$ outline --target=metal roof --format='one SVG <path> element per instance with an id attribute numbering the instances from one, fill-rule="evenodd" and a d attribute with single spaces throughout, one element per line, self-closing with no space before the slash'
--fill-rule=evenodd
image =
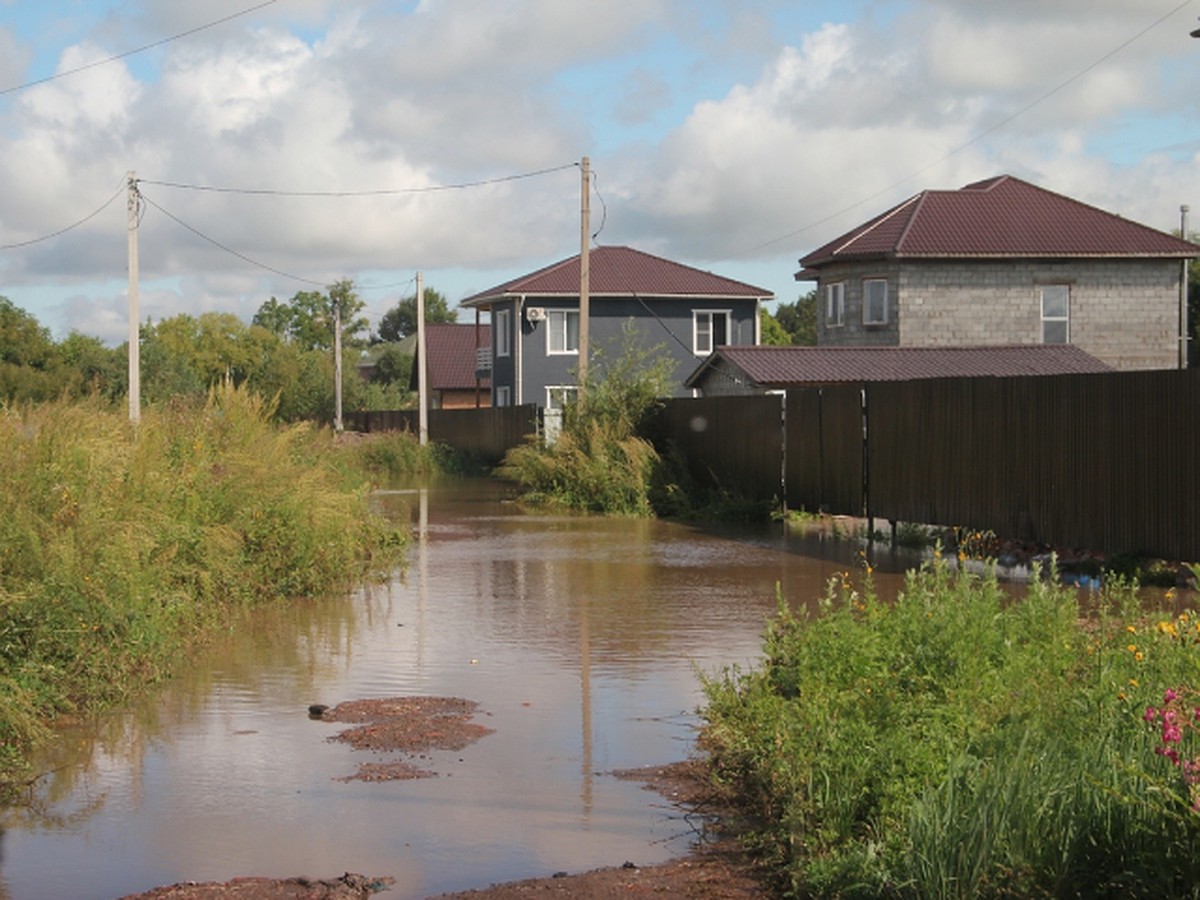
<path id="1" fill-rule="evenodd" d="M 816 347 L 784 346 L 728 346 L 719 348 L 684 382 L 689 388 L 698 386 L 708 371 L 721 363 L 734 367 L 747 382 L 762 388 L 779 388 L 809 384 L 855 383 L 953 377 L 1089 374 L 1115 371 L 1112 367 L 1072 345 L 1018 345 L 930 347 Z"/>
<path id="2" fill-rule="evenodd" d="M 1006 174 L 951 190 L 925 190 L 808 254 L 799 261 L 804 270 L 796 275 L 798 280 L 810 280 L 821 267 L 841 260 L 948 258 L 1191 258 L 1200 256 L 1200 246 L 1053 192 Z"/>
<path id="3" fill-rule="evenodd" d="M 769 299 L 775 295 L 771 291 L 623 246 L 602 246 L 589 251 L 589 294 L 598 297 L 666 297 L 695 298 L 699 297 Z M 470 307 L 487 305 L 495 300 L 515 296 L 580 296 L 580 258 L 578 254 L 466 298 L 460 305 Z"/>
<path id="4" fill-rule="evenodd" d="M 478 347 L 490 347 L 490 325 L 459 324 L 453 323 L 429 323 L 425 326 L 427 349 L 427 365 L 429 373 L 429 390 L 473 389 L 476 385 L 475 371 L 476 365 L 476 330 L 478 326 Z M 415 364 L 412 385 L 416 386 L 417 371 Z M 485 386 L 489 384 L 489 379 L 482 379 L 481 384 Z"/>

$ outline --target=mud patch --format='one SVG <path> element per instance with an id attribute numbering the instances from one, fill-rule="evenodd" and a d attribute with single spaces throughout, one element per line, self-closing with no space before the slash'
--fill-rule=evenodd
<path id="1" fill-rule="evenodd" d="M 347 701 L 325 710 L 313 717 L 323 721 L 355 725 L 328 739 L 349 744 L 353 749 L 378 753 L 398 753 L 410 758 L 360 764 L 357 772 L 337 780 L 378 782 L 436 777 L 437 773 L 412 762 L 412 757 L 420 758 L 435 750 L 460 751 L 494 730 L 472 721 L 478 707 L 476 702 L 459 698 L 425 697 L 418 696 Z"/>

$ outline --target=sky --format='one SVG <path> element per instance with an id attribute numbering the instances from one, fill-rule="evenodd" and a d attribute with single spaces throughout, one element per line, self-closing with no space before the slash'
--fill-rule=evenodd
<path id="1" fill-rule="evenodd" d="M 787 303 L 813 287 L 793 279 L 803 254 L 923 189 L 950 189 L 1005 173 L 1165 231 L 1180 228 L 1180 205 L 1191 204 L 1200 231 L 1200 83 L 1199 0 L 605 0 L 206 0 L 0 0 L 0 294 L 37 318 L 59 340 L 74 330 L 117 345 L 128 334 L 127 172 L 139 178 L 139 320 L 221 311 L 249 320 L 263 302 L 353 278 L 372 324 L 415 287 L 415 273 L 454 304 L 471 294 L 580 252 L 581 159 L 589 157 L 592 245 L 627 245 L 758 286 Z"/>

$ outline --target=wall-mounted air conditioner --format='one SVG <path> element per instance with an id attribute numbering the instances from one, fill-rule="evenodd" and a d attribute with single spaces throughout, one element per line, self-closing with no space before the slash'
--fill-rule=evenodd
<path id="1" fill-rule="evenodd" d="M 526 307 L 525 312 L 526 319 L 530 322 L 536 322 L 546 320 L 546 309 L 542 307 L 529 306 L 531 307 Z"/>

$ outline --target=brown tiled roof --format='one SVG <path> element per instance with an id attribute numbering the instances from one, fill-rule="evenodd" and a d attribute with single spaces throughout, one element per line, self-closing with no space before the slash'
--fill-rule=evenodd
<path id="1" fill-rule="evenodd" d="M 727 278 L 627 247 L 605 246 L 592 249 L 589 253 L 589 293 L 595 296 L 770 298 L 775 295 L 769 290 Z M 517 295 L 538 296 L 578 296 L 580 289 L 580 258 L 579 254 L 464 299 L 461 305 L 468 306 L 484 305 L 501 297 Z"/>
<path id="2" fill-rule="evenodd" d="M 797 274 L 797 279 L 811 279 L 820 267 L 836 261 L 878 258 L 1028 258 L 1032 257 L 1189 258 L 1200 256 L 1200 246 L 1004 174 L 954 190 L 926 190 L 806 255 L 799 261 L 806 271 Z"/>
<path id="3" fill-rule="evenodd" d="M 476 353 L 476 328 L 474 324 L 430 323 L 426 325 L 427 363 L 429 373 L 429 389 L 436 390 L 473 389 L 476 384 L 475 375 Z M 479 325 L 478 346 L 490 347 L 490 325 Z M 416 368 L 414 360 L 414 377 L 412 383 L 416 387 Z M 487 386 L 490 382 L 485 378 L 480 385 Z"/>
<path id="4" fill-rule="evenodd" d="M 786 346 L 730 346 L 718 348 L 685 382 L 688 387 L 696 386 L 706 371 L 721 360 L 741 371 L 749 382 L 764 388 L 778 388 L 806 384 L 852 383 L 958 377 L 1082 374 L 1112 372 L 1113 368 L 1072 345 L 1033 345 L 1018 345 L 934 347 L 808 347 Z"/>

